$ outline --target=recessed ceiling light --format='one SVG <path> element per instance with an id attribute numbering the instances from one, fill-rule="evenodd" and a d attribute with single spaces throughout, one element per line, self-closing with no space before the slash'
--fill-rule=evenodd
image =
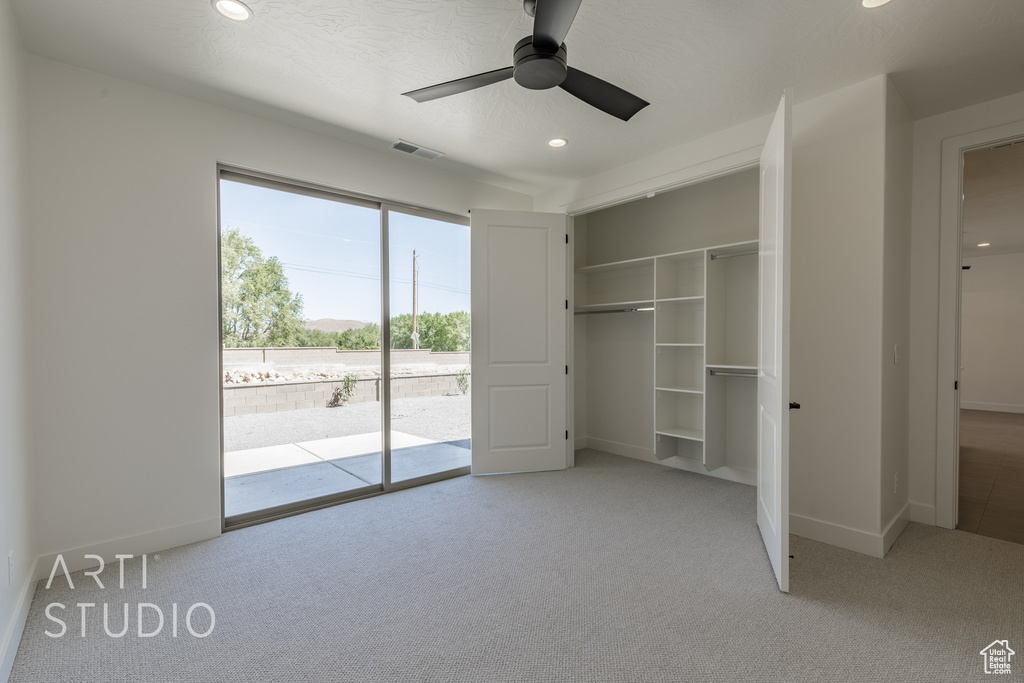
<path id="1" fill-rule="evenodd" d="M 567 140 L 560 138 L 556 138 L 549 141 L 548 145 L 554 148 L 564 147 L 567 143 Z"/>
<path id="2" fill-rule="evenodd" d="M 886 4 L 891 0 L 862 0 L 862 5 L 867 8 L 873 8 L 881 6 Z"/>
<path id="3" fill-rule="evenodd" d="M 211 0 L 211 4 L 220 14 L 229 19 L 237 21 L 246 21 L 250 19 L 253 13 L 249 7 L 239 0 Z"/>
<path id="4" fill-rule="evenodd" d="M 982 242 L 984 243 L 980 243 L 976 246 L 981 247 L 986 247 L 990 246 L 990 243 L 986 242 Z"/>

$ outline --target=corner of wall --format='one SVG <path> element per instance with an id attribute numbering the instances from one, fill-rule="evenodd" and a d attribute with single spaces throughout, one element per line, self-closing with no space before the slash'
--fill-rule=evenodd
<path id="1" fill-rule="evenodd" d="M 20 38 L 8 0 L 0 0 L 0 321 L 0 356 L 5 363 L 0 395 L 0 494 L 0 577 L 0 636 L 0 680 L 7 680 L 21 637 L 33 591 L 34 552 L 31 528 L 31 477 L 25 402 L 25 358 L 28 347 L 25 337 L 26 291 L 22 253 L 26 234 L 25 195 L 26 128 L 24 55 Z M 13 573 L 7 580 L 9 556 L 12 560 Z"/>
<path id="2" fill-rule="evenodd" d="M 883 528 L 893 528 L 887 521 L 898 517 L 909 506 L 909 356 L 911 201 L 912 196 L 913 120 L 910 112 L 891 79 L 885 77 L 885 163 L 884 176 L 882 330 L 880 361 L 883 372 L 881 389 L 882 423 L 880 447 L 880 522 Z"/>
<path id="3" fill-rule="evenodd" d="M 18 595 L 10 618 L 10 622 L 0 644 L 0 681 L 7 681 L 13 669 L 14 662 L 27 620 L 34 595 L 37 579 L 38 559 L 34 559 L 28 568 L 18 589 Z"/>

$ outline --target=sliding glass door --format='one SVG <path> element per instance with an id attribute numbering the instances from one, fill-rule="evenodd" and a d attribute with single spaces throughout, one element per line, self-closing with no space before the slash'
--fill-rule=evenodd
<path id="1" fill-rule="evenodd" d="M 223 168 L 219 182 L 222 345 L 223 496 L 225 528 L 233 528 L 469 471 L 469 232 L 461 219 L 407 208 L 384 207 L 377 201 Z"/>
<path id="2" fill-rule="evenodd" d="M 452 222 L 425 213 L 388 209 L 389 265 L 391 410 L 390 415 L 391 481 L 396 484 L 427 479 L 456 471 L 468 472 L 470 461 L 470 239 L 468 224 Z"/>

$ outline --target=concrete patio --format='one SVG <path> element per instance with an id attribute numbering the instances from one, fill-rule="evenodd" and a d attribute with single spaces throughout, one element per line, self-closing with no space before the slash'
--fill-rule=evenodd
<path id="1" fill-rule="evenodd" d="M 339 409 L 317 409 L 277 415 L 272 414 L 225 418 L 225 514 L 229 517 L 321 496 L 347 492 L 380 485 L 382 477 L 381 457 L 382 437 L 379 425 L 379 404 L 360 404 Z M 470 428 L 468 395 L 395 400 L 392 429 L 392 481 L 397 482 L 468 466 L 470 462 Z M 396 431 L 400 426 L 410 431 Z"/>

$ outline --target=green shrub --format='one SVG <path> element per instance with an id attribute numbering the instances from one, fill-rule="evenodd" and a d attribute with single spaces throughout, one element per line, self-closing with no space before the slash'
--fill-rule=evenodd
<path id="1" fill-rule="evenodd" d="M 344 376 L 341 387 L 337 387 L 333 390 L 331 398 L 327 401 L 327 407 L 337 407 L 343 405 L 353 396 L 358 379 L 355 374 L 349 373 Z"/>

